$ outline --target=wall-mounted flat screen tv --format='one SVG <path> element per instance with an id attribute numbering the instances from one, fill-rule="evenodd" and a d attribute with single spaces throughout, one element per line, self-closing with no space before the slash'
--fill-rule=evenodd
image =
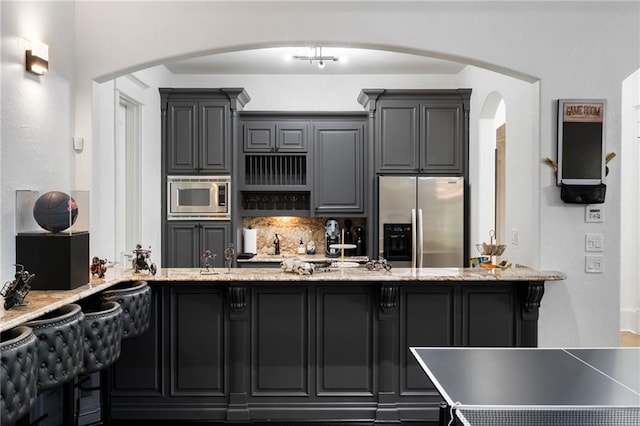
<path id="1" fill-rule="evenodd" d="M 604 130 L 605 100 L 588 100 L 560 99 L 558 103 L 558 184 L 571 185 L 597 185 L 602 183 L 605 177 L 605 161 Z"/>

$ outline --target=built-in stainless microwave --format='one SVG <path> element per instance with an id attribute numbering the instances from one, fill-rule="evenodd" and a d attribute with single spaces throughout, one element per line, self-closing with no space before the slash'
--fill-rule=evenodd
<path id="1" fill-rule="evenodd" d="M 230 176 L 167 176 L 167 220 L 230 220 L 230 195 L 231 187 Z"/>

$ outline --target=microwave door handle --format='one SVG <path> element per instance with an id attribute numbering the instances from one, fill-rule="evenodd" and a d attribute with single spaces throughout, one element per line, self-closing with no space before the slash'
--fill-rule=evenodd
<path id="1" fill-rule="evenodd" d="M 418 267 L 423 269 L 424 255 L 424 238 L 423 215 L 423 210 L 418 208 L 418 218 L 417 216 L 418 224 L 418 232 L 417 230 L 419 240 L 418 243 Z"/>
<path id="2" fill-rule="evenodd" d="M 411 267 L 414 268 L 416 267 L 417 254 L 416 251 L 416 231 L 417 233 L 416 224 L 416 210 L 412 208 L 411 212 L 412 238 L 412 246 Z"/>

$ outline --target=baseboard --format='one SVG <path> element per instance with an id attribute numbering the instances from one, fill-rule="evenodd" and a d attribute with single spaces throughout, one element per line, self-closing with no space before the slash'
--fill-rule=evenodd
<path id="1" fill-rule="evenodd" d="M 626 331 L 631 332 L 635 334 L 640 334 L 640 309 L 621 309 L 620 316 L 620 331 Z"/>

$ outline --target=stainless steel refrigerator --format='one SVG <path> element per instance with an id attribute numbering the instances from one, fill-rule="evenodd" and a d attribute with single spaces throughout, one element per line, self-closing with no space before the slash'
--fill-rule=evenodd
<path id="1" fill-rule="evenodd" d="M 464 255 L 464 179 L 459 177 L 378 176 L 379 199 L 379 255 L 388 259 L 393 266 L 404 267 L 461 267 L 465 266 Z"/>

